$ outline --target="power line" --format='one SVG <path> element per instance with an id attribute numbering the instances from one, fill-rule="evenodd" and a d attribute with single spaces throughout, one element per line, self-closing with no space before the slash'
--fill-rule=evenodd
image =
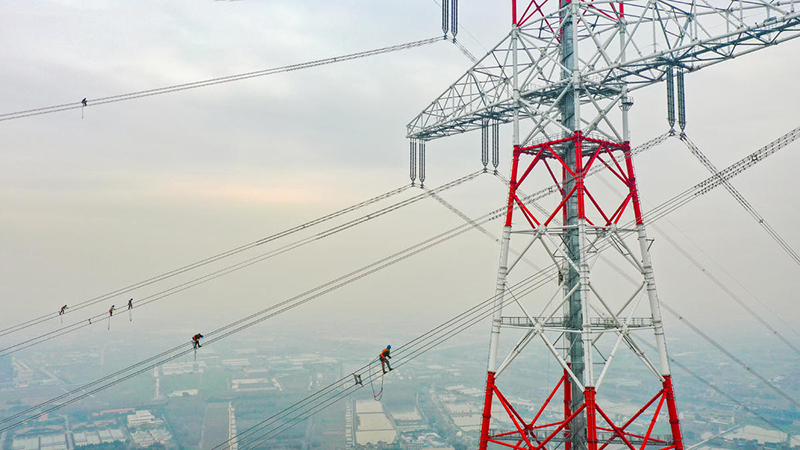
<path id="1" fill-rule="evenodd" d="M 353 383 L 353 378 L 349 375 L 262 421 L 215 447 L 219 449 L 234 442 L 249 448 L 275 437 L 304 420 L 314 413 L 329 406 L 340 399 L 361 388 Z M 500 305 L 494 305 L 495 294 L 464 312 L 398 348 L 394 355 L 397 360 L 394 368 L 399 368 L 483 320 L 491 316 Z M 553 270 L 544 270 L 533 274 L 511 287 L 517 291 L 518 296 L 525 296 L 542 286 L 552 274 Z M 360 375 L 362 381 L 368 381 L 380 374 L 380 370 L 370 371 L 373 361 L 353 373 Z M 351 384 L 347 389 L 334 395 L 328 395 L 332 390 L 344 384 Z M 313 404 L 317 397 L 327 397 L 318 404 Z M 287 422 L 279 422 L 290 415 L 295 415 Z M 502 304 L 514 302 L 511 298 L 506 298 Z M 256 437 L 251 437 L 257 433 L 262 433 Z M 264 430 L 273 425 L 273 429 Z"/>
<path id="2" fill-rule="evenodd" d="M 755 370 L 733 354 L 686 318 L 662 301 L 661 305 L 677 319 L 682 322 L 698 335 L 705 340 L 719 351 L 732 360 L 772 390 L 795 406 L 800 408 L 800 403 L 793 398 Z"/>
<path id="3" fill-rule="evenodd" d="M 661 236 L 689 262 L 693 265 L 719 288 L 760 323 L 770 332 L 800 356 L 800 348 L 793 344 L 760 315 L 748 305 L 728 287 L 709 271 L 695 258 L 678 243 L 659 227 L 654 224 L 648 224 L 648 227 L 656 231 Z M 618 189 L 602 176 L 598 178 L 612 191 L 620 198 L 624 198 L 624 196 Z M 634 281 L 629 279 L 633 284 L 637 284 Z M 679 228 L 673 224 L 676 229 L 680 229 Z"/>
<path id="4" fill-rule="evenodd" d="M 467 231 L 473 225 L 464 224 L 423 242 L 365 267 L 309 291 L 312 296 L 303 299 L 302 294 L 265 309 L 245 318 L 208 333 L 210 336 L 217 333 L 222 333 L 219 337 L 213 338 L 206 342 L 214 342 L 302 304 L 402 260 Z M 77 397 L 34 414 L 2 428 L 0 432 L 16 427 L 33 419 L 43 412 L 49 412 L 77 401 L 85 397 L 138 374 L 147 371 L 163 362 L 156 362 L 150 366 L 122 378 L 115 378 L 127 372 L 157 359 L 183 347 L 179 346 L 103 378 L 6 418 L 0 420 L 0 425 L 4 424 L 78 393 L 84 392 Z M 677 204 L 674 198 L 654 209 L 662 214 L 653 216 L 652 221 L 664 216 L 664 205 L 668 206 L 670 211 L 708 192 L 719 185 L 710 181 L 712 177 L 679 195 L 681 202 Z M 761 159 L 755 159 L 753 163 L 742 166 L 740 161 L 720 172 L 729 179 L 744 171 Z M 770 145 L 757 151 L 758 155 L 769 156 L 785 146 L 788 142 L 778 144 L 774 141 Z M 497 218 L 505 211 L 505 206 L 484 215 L 479 223 Z M 86 389 L 110 379 L 117 379 L 87 393 Z M 169 356 L 170 360 L 187 353 L 190 349 L 178 355 Z M 397 261 L 390 261 L 396 255 Z M 547 273 L 547 269 L 538 273 Z M 790 399 L 784 392 L 782 395 Z M 556 268 L 552 265 L 549 270 Z"/>
<path id="5" fill-rule="evenodd" d="M 377 49 L 354 53 L 285 66 L 193 82 L 111 96 L 89 99 L 85 104 L 80 101 L 51 106 L 0 114 L 0 121 L 4 121 L 100 105 L 175 92 L 227 83 L 310 68 L 372 56 L 423 46 L 445 40 L 445 37 L 435 37 Z"/>
<path id="6" fill-rule="evenodd" d="M 307 415 L 300 415 L 296 416 L 288 422 L 281 424 L 281 428 L 277 428 L 275 431 L 263 433 L 257 441 L 248 443 L 246 448 L 251 448 L 256 445 L 278 435 L 287 429 L 290 428 L 303 420 L 309 416 Z M 776 390 L 785 398 L 791 402 L 797 404 L 794 400 L 785 393 L 765 379 L 759 374 L 755 372 L 750 368 L 742 361 L 737 358 L 725 349 L 721 347 L 712 339 L 706 335 L 707 340 L 712 343 L 712 345 L 718 346 L 718 349 L 736 361 L 745 368 L 756 376 L 763 382 L 772 388 Z M 717 184 L 712 187 L 710 187 L 701 183 L 697 196 L 701 195 L 708 192 L 715 187 L 719 185 Z M 471 226 L 475 228 L 480 230 L 479 225 L 480 222 L 473 221 L 466 216 L 461 213 L 460 216 L 464 216 L 465 222 Z M 684 366 L 680 365 L 678 366 L 680 367 L 700 380 L 713 388 L 711 384 Z M 759 414 L 755 411 L 749 408 L 745 407 L 745 410 L 753 414 L 766 422 L 771 424 L 771 422 Z M 327 402 L 320 406 L 314 411 L 317 411 L 325 408 L 337 400 L 335 399 L 329 399 Z M 651 143 L 650 147 L 657 145 L 655 142 L 661 143 L 666 139 L 665 136 L 661 136 L 650 142 Z M 741 173 L 745 169 L 743 169 L 738 171 L 733 170 L 728 173 L 735 174 Z M 666 305 L 664 305 L 669 311 L 674 313 L 674 310 L 672 310 Z M 510 302 L 510 299 L 506 299 L 503 303 Z M 657 220 L 660 217 L 655 217 L 653 221 Z M 553 265 L 548 269 L 552 269 L 555 267 Z M 247 431 L 252 433 L 252 428 Z M 353 386 L 353 389 L 358 389 L 357 387 Z M 538 273 L 543 273 L 546 271 L 542 271 Z M 512 297 L 517 297 L 512 294 L 511 298 Z M 669 200 L 666 204 L 670 204 Z M 737 166 L 735 163 L 733 167 Z M 681 205 L 686 203 L 684 201 Z M 659 216 L 663 218 L 663 215 Z M 734 400 L 737 404 L 738 402 Z M 715 390 L 719 389 L 714 388 Z M 406 348 L 405 346 L 402 348 Z"/>
<path id="7" fill-rule="evenodd" d="M 800 256 L 760 214 L 755 209 L 728 180 L 720 177 L 720 182 L 731 195 L 757 222 L 794 261 L 796 264 L 800 265 Z M 709 159 L 690 139 L 685 133 L 681 133 L 680 140 L 685 143 L 695 157 L 706 167 L 708 171 L 714 175 L 719 176 L 719 172 L 715 166 Z"/>
<path id="8" fill-rule="evenodd" d="M 800 349 L 785 337 L 760 315 L 747 304 L 729 288 L 709 271 L 667 234 L 654 225 L 653 228 L 673 246 L 679 253 L 705 275 L 726 294 L 760 323 L 772 334 L 793 350 L 796 354 L 800 355 Z"/>
<path id="9" fill-rule="evenodd" d="M 303 293 L 282 301 L 207 333 L 206 344 L 211 344 L 285 312 L 386 268 L 469 231 L 471 227 L 466 223 L 362 267 Z M 40 415 L 54 411 L 139 374 L 144 373 L 164 363 L 190 353 L 192 349 L 180 351 L 185 345 L 180 345 L 159 354 L 51 399 L 28 408 L 10 416 L 0 419 L 0 432 L 6 431 L 34 419 Z M 65 402 L 53 404 L 62 400 Z"/>
<path id="10" fill-rule="evenodd" d="M 673 226 L 677 231 L 679 233 L 701 253 L 729 278 L 729 282 L 735 283 L 737 285 L 763 308 L 766 310 L 787 329 L 799 337 L 800 337 L 800 333 L 780 315 L 774 311 L 757 296 L 741 283 L 741 281 L 727 270 L 700 246 L 689 236 L 667 219 L 666 222 Z"/>
<path id="11" fill-rule="evenodd" d="M 95 304 L 108 300 L 117 295 L 129 293 L 135 290 L 167 279 L 186 272 L 254 248 L 309 228 L 401 193 L 408 189 L 412 185 L 405 185 L 321 217 L 226 251 L 144 280 L 81 302 L 69 307 L 65 315 Z M 17 324 L 0 330 L 0 337 L 10 334 L 60 316 L 53 312 Z"/>
<path id="12" fill-rule="evenodd" d="M 785 431 L 782 427 L 771 421 L 733 396 L 715 386 L 713 383 L 707 380 L 678 361 L 671 357 L 669 357 L 670 362 L 684 371 L 708 387 L 743 409 L 774 428 L 781 431 Z M 657 348 L 649 342 L 643 341 L 644 344 L 654 350 Z"/>
<path id="13" fill-rule="evenodd" d="M 195 286 L 202 284 L 303 246 L 330 236 L 402 208 L 426 198 L 434 193 L 446 190 L 474 179 L 484 172 L 477 171 L 430 190 L 365 215 L 278 248 L 183 283 L 147 297 L 139 301 L 136 308 L 144 306 Z M 100 323 L 105 317 L 110 321 L 113 316 L 107 316 L 104 312 L 86 319 L 0 349 L 0 357 L 19 351 L 77 330 Z"/>

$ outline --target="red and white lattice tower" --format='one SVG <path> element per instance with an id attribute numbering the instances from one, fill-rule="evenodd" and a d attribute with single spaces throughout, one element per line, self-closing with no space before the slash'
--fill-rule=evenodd
<path id="1" fill-rule="evenodd" d="M 684 74 L 800 35 L 800 19 L 793 3 L 756 0 L 721 2 L 670 0 L 630 2 L 549 0 L 511 0 L 512 24 L 511 32 L 408 125 L 412 165 L 419 147 L 420 178 L 424 178 L 424 152 L 426 141 L 479 129 L 483 130 L 483 165 L 487 165 L 491 129 L 495 171 L 498 165 L 498 123 L 512 124 L 513 156 L 497 281 L 479 448 L 602 450 L 608 447 L 684 449 L 651 257 L 631 153 L 628 115 L 633 103 L 630 91 L 667 80 L 673 96 L 672 77 L 676 70 L 681 91 Z M 564 374 L 528 418 L 502 391 L 502 374 L 513 369 L 518 356 L 535 341 L 557 362 Z M 630 351 L 651 375 L 637 384 L 647 399 L 631 416 L 615 421 L 606 409 L 602 389 L 618 353 Z M 523 303 L 515 295 L 512 277 L 523 271 L 516 263 L 539 256 L 553 265 L 536 275 L 548 281 Z M 559 198 L 546 208 L 522 194 L 527 186 L 540 188 L 546 183 Z M 523 330 L 510 351 L 501 359 L 501 331 Z M 542 423 L 555 406 L 560 418 Z M 669 121 L 674 126 L 674 109 L 670 97 Z M 653 433 L 660 421 L 668 434 Z M 638 371 L 624 376 L 643 378 Z M 513 248 L 511 238 L 524 244 Z M 686 125 L 682 108 L 679 123 Z"/>

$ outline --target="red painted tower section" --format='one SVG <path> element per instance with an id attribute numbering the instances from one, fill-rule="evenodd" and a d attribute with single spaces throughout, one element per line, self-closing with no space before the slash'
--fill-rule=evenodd
<path id="1" fill-rule="evenodd" d="M 510 228 L 515 211 L 524 217 L 523 223 L 532 230 L 549 227 L 560 216 L 564 216 L 568 199 L 577 200 L 579 218 L 591 227 L 606 228 L 618 226 L 627 212 L 632 211 L 636 226 L 644 226 L 629 143 L 617 143 L 588 137 L 579 132 L 567 138 L 514 149 L 505 225 Z M 604 410 L 594 386 L 584 386 L 584 401 L 573 410 L 572 385 L 577 382 L 566 367 L 561 378 L 533 417 L 526 420 L 503 394 L 497 385 L 495 372 L 488 372 L 480 435 L 480 449 L 485 450 L 490 446 L 523 450 L 545 450 L 563 444 L 566 450 L 572 450 L 571 426 L 576 417 L 583 416 L 586 421 L 586 445 L 589 450 L 605 450 L 609 445 L 623 446 L 633 450 L 643 449 L 647 447 L 663 450 L 683 450 L 683 442 L 670 374 L 661 374 L 661 388 L 633 415 L 623 423 L 615 423 Z M 556 207 L 546 214 L 535 214 L 519 193 L 520 189 L 536 170 L 544 177 L 549 179 L 561 194 L 561 200 Z M 587 176 L 598 171 L 609 173 L 626 194 L 620 202 L 601 204 L 586 183 Z M 542 414 L 560 391 L 563 398 L 563 418 L 557 422 L 541 423 Z M 491 430 L 492 404 L 501 404 L 505 421 L 513 424 L 512 430 Z M 671 437 L 655 436 L 653 432 L 666 403 Z M 564 151 L 574 151 L 576 164 L 572 168 L 565 162 Z M 633 424 L 644 425 L 646 432 L 642 434 L 629 431 Z M 564 187 L 567 179 L 574 182 L 568 192 Z"/>

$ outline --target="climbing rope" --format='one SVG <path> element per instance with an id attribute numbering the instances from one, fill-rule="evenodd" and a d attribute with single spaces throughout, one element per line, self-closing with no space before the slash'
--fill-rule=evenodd
<path id="1" fill-rule="evenodd" d="M 382 399 L 382 395 L 384 386 L 384 373 L 382 373 L 380 377 L 380 390 L 376 393 L 373 380 L 374 380 L 374 377 L 370 377 L 369 379 L 373 397 L 376 401 L 380 401 Z M 368 368 L 368 373 L 372 373 L 372 366 L 374 360 L 369 363 Z"/>

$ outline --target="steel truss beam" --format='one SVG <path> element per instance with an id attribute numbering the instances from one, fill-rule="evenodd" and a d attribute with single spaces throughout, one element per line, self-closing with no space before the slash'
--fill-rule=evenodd
<path id="1" fill-rule="evenodd" d="M 527 329 L 499 366 L 490 358 L 480 444 L 482 450 L 490 444 L 516 449 L 540 450 L 561 442 L 570 450 L 577 443 L 589 450 L 603 450 L 606 446 L 620 444 L 632 449 L 653 446 L 663 450 L 684 448 L 675 402 L 660 313 L 629 144 L 595 139 L 577 131 L 569 137 L 527 146 L 516 146 L 514 150 L 498 285 L 499 293 L 516 261 L 509 265 L 507 261 L 514 211 L 519 211 L 521 227 L 514 235 L 531 234 L 531 239 L 517 257 L 517 261 L 537 248 L 559 268 L 553 294 L 536 316 L 530 314 L 527 307 L 516 301 L 522 315 L 506 315 L 501 311 L 494 319 L 492 346 L 494 352 L 500 327 Z M 496 382 L 527 346 L 538 337 L 563 369 L 564 375 L 532 421 L 526 422 L 502 393 Z M 597 393 L 620 348 L 630 349 L 660 385 L 658 393 L 625 424 L 617 425 L 605 413 L 597 401 Z M 642 282 L 623 297 L 617 292 L 607 295 L 590 281 L 591 269 L 606 250 L 614 252 Z M 557 205 L 548 210 L 541 207 L 535 214 L 520 191 L 521 185 L 534 179 L 548 180 L 561 195 Z M 627 193 L 617 202 L 599 201 L 592 186 L 587 185 L 586 177 L 599 170 L 610 172 Z M 537 422 L 560 386 L 564 392 L 564 411 L 561 421 L 545 424 Z M 490 431 L 492 402 L 495 398 L 502 405 L 513 427 L 511 431 Z M 656 361 L 650 360 L 633 335 L 649 329 L 655 336 L 658 352 Z M 571 335 L 576 337 L 570 342 L 581 341 L 585 351 L 580 353 L 582 360 L 575 360 L 575 353 L 558 351 L 554 342 Z M 563 313 L 566 306 L 578 294 L 582 310 L 582 325 L 577 327 Z M 671 433 L 668 437 L 654 438 L 652 432 L 663 408 L 667 411 Z M 627 429 L 653 406 L 645 434 L 632 433 Z M 579 252 L 574 252 L 565 236 L 578 228 Z M 567 225 L 567 204 L 577 204 L 577 216 Z M 634 316 L 646 298 L 649 306 L 649 318 Z M 577 282 L 567 286 L 565 280 L 569 272 L 580 274 Z M 630 245 L 624 237 L 635 231 L 639 246 Z M 619 227 L 620 220 L 633 215 L 633 224 Z M 606 335 L 615 337 L 611 343 L 600 341 Z M 572 391 L 577 388 L 581 395 L 577 399 Z M 595 353 L 600 355 L 601 362 L 593 359 Z M 582 367 L 578 373 L 573 370 L 575 365 Z M 595 376 L 595 368 L 600 368 L 599 376 Z"/>
<path id="2" fill-rule="evenodd" d="M 528 145 L 535 139 L 552 139 L 574 130 L 565 129 L 558 119 L 558 106 L 568 92 L 578 92 L 581 106 L 581 127 L 585 135 L 596 133 L 599 137 L 620 142 L 625 140 L 609 115 L 622 104 L 625 93 L 666 80 L 671 67 L 693 71 L 800 36 L 800 16 L 793 1 L 746 0 L 717 2 L 706 1 L 650 0 L 630 3 L 599 1 L 566 2 L 564 8 L 558 9 L 558 2 L 543 0 L 539 2 L 518 2 L 511 32 L 406 126 L 408 138 L 430 140 L 482 128 L 487 120 L 505 123 L 512 121 L 515 110 L 533 125 L 520 145 Z M 579 19 L 575 29 L 579 57 L 577 67 L 568 70 L 561 61 L 561 17 L 565 8 L 579 7 Z M 517 57 L 519 97 L 514 99 L 512 60 L 513 55 Z"/>
<path id="3" fill-rule="evenodd" d="M 604 0 L 512 0 L 512 28 L 507 36 L 408 124 L 407 136 L 423 148 L 426 141 L 482 128 L 482 164 L 488 167 L 488 127 L 492 126 L 493 162 L 496 169 L 497 123 L 512 123 L 513 158 L 498 272 L 479 450 L 486 450 L 489 444 L 516 449 L 540 450 L 563 442 L 564 450 L 604 450 L 608 445 L 683 450 L 683 442 L 674 395 L 658 296 L 631 156 L 628 117 L 633 102 L 629 92 L 669 79 L 677 70 L 680 93 L 684 74 L 800 36 L 800 18 L 793 1 L 757 0 L 644 0 L 632 3 Z M 534 419 L 527 423 L 495 383 L 529 344 L 540 341 L 562 368 L 564 375 Z M 624 424 L 617 425 L 604 413 L 597 395 L 620 348 L 630 350 L 659 385 L 656 395 Z M 555 288 L 537 316 L 515 298 L 518 315 L 503 315 L 507 279 L 522 257 L 535 249 L 558 267 Z M 595 264 L 612 261 L 600 254 L 606 249 L 642 282 L 627 293 L 591 277 Z M 561 193 L 558 203 L 548 210 L 520 192 L 520 185 L 533 179 L 551 184 L 543 191 Z M 624 187 L 625 197 L 619 200 L 603 193 L 603 187 L 585 183 L 588 175 L 603 170 Z M 501 328 L 518 328 L 523 332 L 504 360 L 498 359 Z M 560 421 L 547 424 L 537 422 L 560 388 L 564 394 Z M 490 431 L 494 399 L 504 408 L 511 431 Z M 530 234 L 530 241 L 515 261 L 508 264 L 512 235 Z M 670 436 L 657 439 L 651 434 L 664 408 L 669 421 Z M 637 339 L 651 330 L 657 351 L 654 360 L 644 353 Z M 642 418 L 648 431 L 635 435 L 629 426 Z M 639 308 L 647 308 L 649 320 L 635 316 Z M 515 226 L 523 229 L 512 232 L 514 210 L 519 212 Z M 678 122 L 684 128 L 685 116 L 680 107 Z M 420 174 L 424 174 L 424 159 L 420 154 Z"/>

